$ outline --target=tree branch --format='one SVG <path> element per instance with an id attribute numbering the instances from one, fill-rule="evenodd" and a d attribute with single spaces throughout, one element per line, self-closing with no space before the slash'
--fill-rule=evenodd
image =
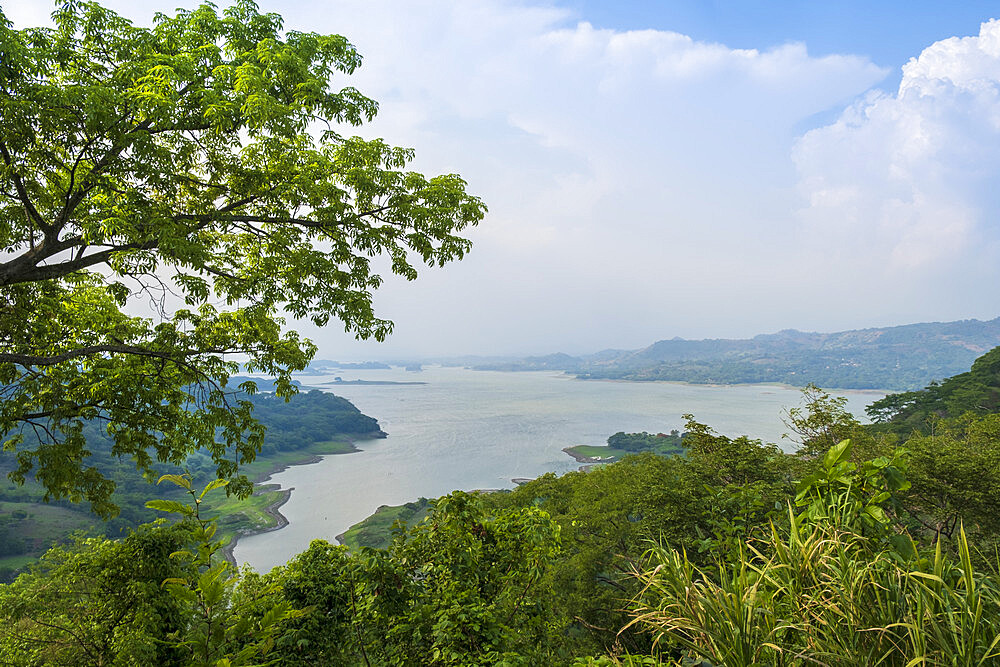
<path id="1" fill-rule="evenodd" d="M 140 347 L 120 344 L 103 344 L 79 348 L 55 355 L 45 356 L 0 352 L 0 363 L 11 363 L 27 367 L 55 365 L 72 359 L 104 353 L 123 354 L 156 358 L 182 363 L 182 359 L 203 354 L 224 354 L 234 351 L 227 348 L 206 348 L 195 350 L 177 350 L 167 353 Z"/>
<path id="2" fill-rule="evenodd" d="M 26 212 L 30 218 L 34 219 L 35 223 L 44 231 L 48 229 L 48 227 L 30 199 L 21 177 L 16 172 L 12 172 L 12 177 L 19 199 L 24 207 Z M 0 140 L 0 154 L 6 166 L 13 167 L 13 159 L 5 144 Z"/>

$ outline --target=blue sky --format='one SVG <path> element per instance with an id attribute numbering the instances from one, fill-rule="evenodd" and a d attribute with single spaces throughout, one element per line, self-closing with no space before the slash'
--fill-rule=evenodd
<path id="1" fill-rule="evenodd" d="M 996 15 L 997 3 L 978 0 L 947 2 L 938 0 L 884 1 L 875 0 L 799 1 L 766 0 L 727 2 L 711 0 L 686 0 L 611 2 L 596 0 L 568 0 L 554 4 L 570 8 L 580 17 L 596 26 L 623 30 L 654 29 L 681 32 L 697 40 L 723 43 L 734 48 L 764 48 L 792 41 L 806 42 L 812 55 L 847 53 L 869 56 L 880 65 L 899 67 L 925 47 L 945 35 L 963 35 L 978 31 L 979 23 Z"/>
<path id="2" fill-rule="evenodd" d="M 262 9 L 283 13 L 287 27 L 345 34 L 366 58 L 360 71 L 335 83 L 354 86 L 380 101 L 380 116 L 360 133 L 417 149 L 414 167 L 426 173 L 459 172 L 490 207 L 489 217 L 472 235 L 474 249 L 463 262 L 423 272 L 416 282 L 389 279 L 375 297 L 380 314 L 397 322 L 388 343 L 354 342 L 335 328 L 301 328 L 319 344 L 321 357 L 349 359 L 453 354 L 584 353 L 606 348 L 637 348 L 663 338 L 742 337 L 788 328 L 825 331 L 1000 315 L 1000 46 L 1000 9 L 986 2 L 604 2 L 577 0 L 334 0 L 322 3 L 261 0 Z M 170 11 L 180 0 L 108 0 L 108 6 L 144 24 L 154 11 Z M 7 0 L 3 9 L 19 26 L 46 20 L 50 3 Z"/>

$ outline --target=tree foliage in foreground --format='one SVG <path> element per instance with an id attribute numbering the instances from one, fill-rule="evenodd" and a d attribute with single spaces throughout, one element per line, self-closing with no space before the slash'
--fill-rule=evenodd
<path id="1" fill-rule="evenodd" d="M 141 28 L 93 2 L 66 2 L 54 11 L 55 28 L 14 29 L 0 12 L 0 319 L 0 428 L 4 449 L 16 458 L 15 481 L 33 475 L 53 498 L 87 499 L 100 515 L 113 514 L 112 485 L 97 467 L 87 466 L 82 420 L 99 420 L 115 443 L 114 453 L 147 470 L 154 460 L 179 464 L 195 448 L 210 452 L 221 478 L 235 478 L 229 488 L 244 495 L 250 484 L 238 475 L 238 464 L 254 459 L 262 434 L 248 403 L 234 398 L 225 381 L 238 367 L 228 354 L 246 355 L 248 369 L 277 376 L 279 394 L 291 394 L 289 372 L 306 367 L 314 345 L 283 329 L 282 311 L 322 326 L 335 319 L 357 337 L 383 339 L 393 326 L 373 313 L 372 292 L 383 281 L 372 260 L 383 255 L 392 272 L 412 280 L 418 264 L 439 265 L 463 257 L 470 245 L 459 233 L 482 218 L 485 208 L 456 174 L 430 178 L 405 170 L 413 151 L 342 134 L 376 115 L 377 104 L 354 89 L 335 85 L 360 65 L 361 57 L 343 36 L 283 30 L 280 16 L 260 13 L 251 0 L 241 0 L 220 13 L 211 5 L 155 17 L 153 28 Z M 158 315 L 153 319 L 130 315 L 137 304 L 151 304 Z"/>
<path id="2" fill-rule="evenodd" d="M 364 549 L 357 553 L 318 540 L 287 564 L 261 576 L 249 571 L 236 574 L 226 562 L 211 558 L 221 546 L 213 539 L 215 525 L 201 516 L 197 505 L 161 500 L 149 505 L 184 516 L 184 521 L 172 527 L 146 527 L 123 541 L 83 540 L 72 547 L 53 550 L 30 572 L 0 591 L 0 655 L 11 665 L 67 664 L 247 665 L 265 662 L 286 665 L 556 665 L 555 646 L 563 628 L 552 610 L 554 594 L 544 577 L 560 547 L 559 527 L 538 508 L 489 513 L 478 496 L 458 492 L 436 500 L 427 522 L 398 534 L 387 551 Z M 170 479 L 190 490 L 190 484 L 183 476 Z"/>
<path id="3" fill-rule="evenodd" d="M 389 548 L 352 551 L 320 541 L 269 574 L 237 573 L 210 557 L 218 548 L 213 524 L 198 517 L 199 510 L 168 499 L 150 505 L 188 516 L 180 525 L 145 528 L 122 541 L 92 540 L 51 552 L 37 567 L 10 586 L 0 587 L 0 650 L 14 665 L 61 664 L 80 641 L 106 664 L 130 661 L 146 650 L 161 664 L 230 664 L 492 665 L 634 665 L 961 664 L 992 665 L 1000 642 L 1000 582 L 994 558 L 1000 506 L 989 488 L 1000 472 L 994 445 L 1000 438 L 997 415 L 968 415 L 938 433 L 898 443 L 879 434 L 827 444 L 830 433 L 861 428 L 818 390 L 790 417 L 804 443 L 799 455 L 744 437 L 730 438 L 689 420 L 685 456 L 659 457 L 647 453 L 584 472 L 544 476 L 509 493 L 474 495 L 457 493 L 435 501 L 427 519 L 412 528 L 399 527 Z M 134 549 L 163 541 L 171 546 Z"/>
<path id="4" fill-rule="evenodd" d="M 849 440 L 829 449 L 816 473 L 800 483 L 796 503 L 789 503 L 785 520 L 772 523 L 768 532 L 731 550 L 720 550 L 706 567 L 692 563 L 682 551 L 662 545 L 651 549 L 637 574 L 644 587 L 631 604 L 632 627 L 645 629 L 654 638 L 658 664 L 702 664 L 731 666 L 820 664 L 906 666 L 919 664 L 990 665 L 1000 659 L 1000 577 L 995 564 L 985 571 L 978 569 L 965 531 L 959 530 L 952 552 L 940 540 L 922 547 L 896 526 L 887 511 L 892 496 L 908 487 L 902 476 L 878 460 L 857 468 L 851 463 Z"/>

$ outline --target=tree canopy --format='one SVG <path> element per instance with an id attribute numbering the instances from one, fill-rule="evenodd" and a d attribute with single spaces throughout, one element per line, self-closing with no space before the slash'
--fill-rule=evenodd
<path id="1" fill-rule="evenodd" d="M 17 456 L 16 481 L 33 474 L 54 498 L 88 499 L 98 513 L 113 514 L 112 484 L 88 462 L 82 420 L 100 420 L 115 443 L 115 455 L 133 458 L 142 471 L 156 460 L 180 463 L 194 448 L 209 451 L 234 492 L 247 493 L 250 484 L 238 475 L 238 465 L 253 458 L 263 435 L 248 403 L 237 400 L 225 382 L 243 360 L 249 370 L 273 374 L 279 395 L 294 392 L 288 373 L 305 367 L 316 348 L 284 326 L 284 313 L 322 326 L 335 319 L 356 337 L 384 339 L 393 323 L 374 314 L 372 295 L 383 279 L 371 260 L 384 255 L 393 273 L 413 280 L 420 264 L 439 265 L 463 257 L 471 243 L 459 233 L 482 220 L 486 207 L 456 174 L 428 178 L 406 169 L 413 151 L 341 133 L 374 118 L 377 102 L 336 81 L 358 68 L 362 58 L 345 37 L 283 30 L 281 16 L 261 13 L 251 1 L 241 0 L 220 13 L 211 5 L 155 17 L 152 28 L 139 27 L 95 3 L 66 2 L 53 13 L 55 28 L 15 29 L 0 11 L 0 315 L 0 430 L 5 450 Z"/>

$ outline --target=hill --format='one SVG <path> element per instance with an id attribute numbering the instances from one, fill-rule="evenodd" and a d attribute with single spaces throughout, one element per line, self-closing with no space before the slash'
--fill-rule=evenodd
<path id="1" fill-rule="evenodd" d="M 657 380 L 728 384 L 751 383 L 782 383 L 804 387 L 810 383 L 830 388 L 913 390 L 963 371 L 980 355 L 1000 345 L 1000 317 L 989 321 L 970 320 L 924 323 L 826 333 L 804 332 L 791 329 L 746 339 L 661 340 L 637 351 L 606 350 L 593 355 L 576 357 L 560 354 L 473 365 L 477 369 L 504 370 L 561 370 L 585 379 Z"/>
<path id="2" fill-rule="evenodd" d="M 940 383 L 935 382 L 921 390 L 889 395 L 869 406 L 866 411 L 876 424 L 905 437 L 914 431 L 928 433 L 937 419 L 959 417 L 967 413 L 982 415 L 1000 412 L 1000 347 L 992 350 L 976 360 L 969 371 L 951 377 Z"/>

